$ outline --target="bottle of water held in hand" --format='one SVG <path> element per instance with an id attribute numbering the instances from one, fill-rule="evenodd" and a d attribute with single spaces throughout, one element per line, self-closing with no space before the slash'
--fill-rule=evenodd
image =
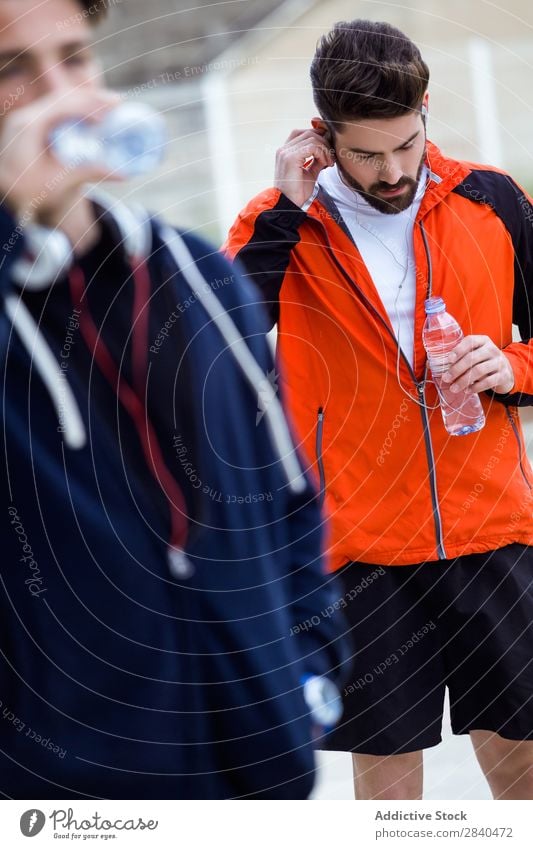
<path id="1" fill-rule="evenodd" d="M 450 364 L 449 355 L 463 337 L 463 333 L 458 323 L 446 310 L 446 306 L 441 297 L 432 297 L 425 301 L 426 319 L 423 330 L 423 342 L 427 355 L 428 363 L 439 397 L 445 428 L 452 435 L 459 436 L 475 432 L 481 429 L 485 423 L 484 413 L 478 394 L 466 390 L 455 393 L 451 391 L 449 385 L 442 381 L 442 375 L 447 371 Z"/>
<path id="2" fill-rule="evenodd" d="M 129 178 L 147 173 L 159 164 L 162 159 L 167 137 L 165 121 L 161 115 L 145 104 L 136 102 L 128 102 L 111 109 L 100 121 L 70 120 L 63 122 L 54 128 L 49 139 L 52 149 L 58 158 L 65 166 L 72 167 L 88 164 L 100 164 L 118 176 Z"/>

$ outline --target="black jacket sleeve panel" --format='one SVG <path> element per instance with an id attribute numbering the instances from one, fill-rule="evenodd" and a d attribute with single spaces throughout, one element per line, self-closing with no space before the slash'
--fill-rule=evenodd
<path id="1" fill-rule="evenodd" d="M 269 317 L 270 328 L 279 320 L 279 297 L 281 288 L 290 259 L 291 251 L 300 242 L 299 228 L 306 218 L 306 213 L 282 193 L 275 207 L 260 213 L 255 222 L 252 238 L 238 252 L 235 259 L 244 271 L 244 276 L 250 278 L 261 291 Z"/>
<path id="2" fill-rule="evenodd" d="M 471 201 L 490 206 L 495 213 L 503 222 L 511 237 L 515 252 L 514 271 L 513 321 L 518 327 L 521 335 L 521 341 L 508 347 L 533 346 L 533 207 L 529 198 L 522 188 L 509 176 L 501 172 L 486 170 L 474 170 L 453 191 Z M 524 406 L 533 405 L 533 395 L 523 391 L 500 394 L 489 391 L 488 394 L 507 406 Z"/>

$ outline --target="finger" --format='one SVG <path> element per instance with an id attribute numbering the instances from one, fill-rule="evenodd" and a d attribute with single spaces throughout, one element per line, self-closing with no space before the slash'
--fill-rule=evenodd
<path id="1" fill-rule="evenodd" d="M 497 385 L 500 374 L 497 362 L 492 361 L 480 364 L 468 371 L 459 378 L 449 385 L 452 392 L 459 392 L 469 390 L 474 386 L 488 380 L 493 379 L 494 381 L 492 385 Z"/>
<path id="2" fill-rule="evenodd" d="M 320 173 L 326 168 L 331 166 L 331 164 L 328 160 L 325 164 L 318 160 L 313 158 L 312 162 L 308 166 L 307 168 L 303 168 L 304 172 L 309 175 L 310 179 L 316 182 Z"/>
<path id="3" fill-rule="evenodd" d="M 481 347 L 488 342 L 492 342 L 489 337 L 480 335 L 468 335 L 463 338 L 453 349 L 449 356 L 451 362 L 456 362 L 470 352 Z"/>
<path id="4" fill-rule="evenodd" d="M 300 131 L 299 135 L 295 136 L 287 141 L 283 147 L 290 148 L 296 147 L 300 144 L 305 142 L 317 144 L 329 149 L 330 146 L 324 140 L 323 136 L 310 129 L 304 131 Z"/>
<path id="5" fill-rule="evenodd" d="M 320 162 L 323 167 L 325 167 L 333 164 L 333 158 L 328 146 L 319 142 L 315 143 L 307 141 L 301 147 L 296 147 L 292 150 L 304 153 L 305 159 L 312 156 Z"/>
<path id="6" fill-rule="evenodd" d="M 17 153 L 20 144 L 26 151 L 30 143 L 34 160 L 48 150 L 51 130 L 66 120 L 100 120 L 108 110 L 116 106 L 120 99 L 119 95 L 104 90 L 88 94 L 80 90 L 63 95 L 58 99 L 57 95 L 49 95 L 26 107 L 22 107 L 6 117 L 3 136 L 2 153 Z"/>
<path id="7" fill-rule="evenodd" d="M 99 123 L 110 110 L 117 106 L 120 101 L 120 97 L 113 93 L 104 92 L 81 97 L 79 92 L 77 97 L 67 96 L 60 101 L 56 99 L 50 102 L 44 107 L 40 103 L 38 112 L 29 112 L 24 117 L 24 123 L 17 128 L 17 136 L 26 132 L 34 134 L 43 148 L 48 148 L 52 131 L 63 123 L 70 121 L 93 123 Z"/>
<path id="8" fill-rule="evenodd" d="M 321 168 L 325 167 L 331 164 L 331 156 L 325 146 L 313 144 L 307 141 L 295 147 L 285 147 L 279 150 L 277 157 L 279 165 L 285 169 L 295 166 L 295 167 L 302 168 L 307 160 L 312 157 L 320 164 Z"/>
<path id="9" fill-rule="evenodd" d="M 74 112 L 64 112 L 61 118 L 55 115 L 49 119 L 43 127 L 43 131 L 44 143 L 47 149 L 50 147 L 51 140 L 54 130 L 68 124 L 73 123 L 81 125 L 96 125 L 102 122 L 108 112 L 114 108 L 116 102 L 108 103 L 103 103 L 95 101 L 87 105 L 83 110 L 79 109 Z"/>
<path id="10" fill-rule="evenodd" d="M 308 132 L 308 129 L 293 129 L 287 138 L 285 144 L 289 144 L 291 142 L 296 139 L 300 139 L 304 134 Z"/>
<path id="11" fill-rule="evenodd" d="M 307 156 L 313 156 L 315 160 L 319 162 L 323 167 L 327 166 L 331 164 L 331 156 L 327 148 L 319 146 L 313 146 L 312 150 L 308 152 Z"/>
<path id="12" fill-rule="evenodd" d="M 495 390 L 497 386 L 499 386 L 500 381 L 500 377 L 497 373 L 486 377 L 482 380 L 477 381 L 473 383 L 469 389 L 474 393 L 479 393 L 483 391 L 491 390 Z"/>
<path id="13" fill-rule="evenodd" d="M 466 353 L 452 365 L 449 366 L 443 377 L 444 382 L 451 383 L 480 364 L 487 363 L 499 359 L 500 352 L 496 349 L 492 350 L 491 348 L 483 346 Z"/>

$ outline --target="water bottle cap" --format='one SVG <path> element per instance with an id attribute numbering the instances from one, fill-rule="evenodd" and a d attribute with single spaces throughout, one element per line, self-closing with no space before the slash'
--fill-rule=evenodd
<path id="1" fill-rule="evenodd" d="M 427 315 L 443 312 L 446 310 L 446 305 L 441 297 L 431 297 L 425 301 L 425 311 Z"/>

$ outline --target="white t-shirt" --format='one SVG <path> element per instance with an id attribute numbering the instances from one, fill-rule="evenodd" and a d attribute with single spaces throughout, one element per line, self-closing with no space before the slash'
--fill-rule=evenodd
<path id="1" fill-rule="evenodd" d="M 384 214 L 375 209 L 355 190 L 350 188 L 343 182 L 336 165 L 322 171 L 318 178 L 318 183 L 334 201 L 360 252 L 391 322 L 404 355 L 413 365 L 414 331 L 414 316 L 416 293 L 416 271 L 414 258 L 413 235 L 414 224 L 426 187 L 428 172 L 424 165 L 414 202 L 405 210 L 395 214 Z"/>

